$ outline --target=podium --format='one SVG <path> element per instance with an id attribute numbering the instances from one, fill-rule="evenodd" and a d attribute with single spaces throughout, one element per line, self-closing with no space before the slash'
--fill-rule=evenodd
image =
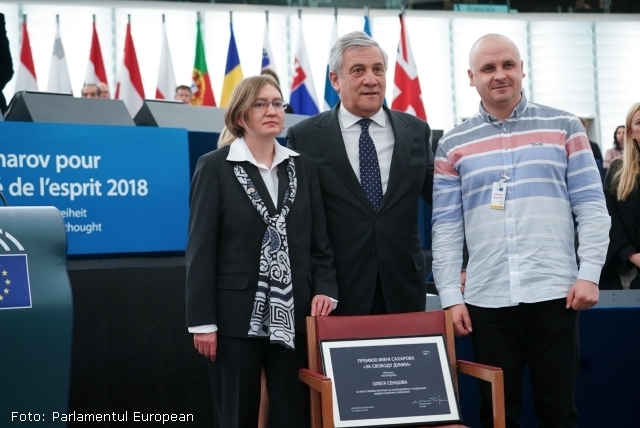
<path id="1" fill-rule="evenodd" d="M 0 299 L 0 366 L 2 370 L 0 393 L 1 408 L 5 410 L 2 420 L 15 422 L 43 422 L 42 426 L 67 426 L 64 416 L 68 412 L 73 319 L 71 290 L 66 267 L 66 236 L 60 211 L 53 207 L 0 207 Z"/>
<path id="2" fill-rule="evenodd" d="M 224 114 L 226 109 L 222 108 L 202 106 L 187 105 L 174 101 L 145 99 L 143 105 L 134 118 L 134 121 L 137 126 L 146 126 L 172 128 L 185 128 L 190 132 L 200 132 L 219 133 L 224 126 Z"/>
<path id="3" fill-rule="evenodd" d="M 103 125 L 134 126 L 134 123 L 123 101 L 117 100 L 94 98 L 78 98 L 67 94 L 27 91 L 20 91 L 15 94 L 10 103 L 5 117 L 5 121 L 20 122 L 34 122 Z"/>

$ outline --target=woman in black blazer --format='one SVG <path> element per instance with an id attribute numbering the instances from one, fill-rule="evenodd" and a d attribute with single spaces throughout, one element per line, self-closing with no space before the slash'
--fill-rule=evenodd
<path id="1" fill-rule="evenodd" d="M 604 267 L 601 274 L 600 289 L 622 289 L 620 275 L 628 274 L 632 268 L 640 267 L 640 146 L 640 103 L 636 103 L 629 109 L 626 120 L 626 127 L 624 147 L 624 155 L 612 161 L 605 181 L 605 196 L 609 213 L 611 217 L 610 242 Z M 640 288 L 640 275 L 631 281 L 631 288 Z"/>
<path id="2" fill-rule="evenodd" d="M 218 417 L 222 428 L 253 428 L 257 427 L 261 367 L 265 367 L 270 403 L 270 428 L 303 427 L 308 424 L 304 409 L 308 400 L 297 374 L 299 368 L 306 366 L 305 316 L 327 316 L 332 310 L 337 294 L 333 256 L 327 236 L 318 175 L 311 160 L 279 145 L 275 138 L 283 130 L 285 101 L 276 82 L 271 76 L 255 76 L 243 80 L 235 89 L 225 115 L 225 125 L 236 138 L 231 145 L 207 154 L 199 159 L 191 185 L 189 235 L 186 253 L 187 279 L 187 324 L 197 350 L 209 359 L 209 370 Z"/>

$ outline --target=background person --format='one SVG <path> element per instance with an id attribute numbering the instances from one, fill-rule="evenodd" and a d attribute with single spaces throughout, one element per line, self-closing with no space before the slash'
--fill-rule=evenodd
<path id="1" fill-rule="evenodd" d="M 176 88 L 175 95 L 175 100 L 180 101 L 184 104 L 191 104 L 192 98 L 192 92 L 190 87 L 185 85 L 181 85 Z"/>
<path id="2" fill-rule="evenodd" d="M 528 101 L 522 92 L 523 64 L 517 46 L 505 36 L 491 33 L 477 40 L 470 51 L 468 76 L 481 98 L 479 113 L 447 133 L 439 142 L 435 168 L 433 212 L 433 269 L 442 307 L 451 309 L 456 335 L 470 335 L 476 362 L 503 368 L 504 374 L 506 424 L 507 428 L 519 428 L 524 367 L 529 366 L 535 412 L 541 427 L 577 427 L 577 413 L 574 403 L 575 379 L 578 368 L 578 311 L 592 306 L 598 302 L 598 281 L 606 250 L 609 224 L 600 178 L 583 128 L 578 119 L 565 112 Z M 492 427 L 491 391 L 484 382 L 479 382 L 481 391 L 481 420 L 484 427 Z M 469 256 L 463 293 L 461 287 L 462 249 L 465 238 Z M 576 267 L 573 211 L 578 225 L 580 269 Z"/>
<path id="3" fill-rule="evenodd" d="M 598 144 L 596 142 L 589 140 L 589 143 L 593 153 L 595 161 L 602 179 L 604 180 L 604 175 L 605 173 L 603 165 L 603 156 Z M 583 126 L 586 132 L 588 128 L 588 122 L 586 118 L 579 118 L 579 119 Z"/>
<path id="4" fill-rule="evenodd" d="M 219 149 L 226 146 L 230 145 L 237 138 L 228 130 L 229 129 L 225 126 L 220 132 L 217 144 L 217 148 Z"/>
<path id="5" fill-rule="evenodd" d="M 603 164 L 603 168 L 608 169 L 611 161 L 619 157 L 623 156 L 624 152 L 625 129 L 624 125 L 619 125 L 614 132 L 613 148 L 606 149 Z"/>
<path id="6" fill-rule="evenodd" d="M 625 148 L 624 155 L 611 161 L 605 184 L 605 197 L 612 224 L 609 235 L 610 241 L 605 265 L 603 269 L 600 281 L 600 289 L 624 289 L 622 279 L 626 280 L 625 286 L 634 289 L 640 289 L 640 278 L 637 274 L 637 269 L 640 265 L 640 211 L 640 197 L 638 193 L 640 176 L 640 149 L 638 143 L 640 139 L 640 103 L 634 103 L 629 110 L 626 119 Z"/>
<path id="7" fill-rule="evenodd" d="M 273 69 L 267 68 L 266 69 L 262 69 L 260 74 L 263 75 L 267 75 L 271 76 L 275 79 L 278 84 L 280 84 L 279 78 L 277 74 Z M 285 113 L 293 114 L 295 112 L 294 111 L 293 107 L 289 104 L 288 104 L 285 110 Z"/>
<path id="8" fill-rule="evenodd" d="M 339 296 L 336 314 L 345 315 L 424 311 L 426 306 L 426 270 L 418 229 L 418 204 L 420 196 L 430 204 L 432 185 L 432 154 L 429 143 L 430 129 L 426 122 L 412 115 L 388 109 L 383 103 L 386 86 L 387 56 L 378 43 L 362 32 L 356 31 L 339 38 L 331 50 L 329 63 L 331 83 L 342 99 L 333 109 L 300 122 L 288 130 L 287 137 L 290 147 L 313 158 L 316 163 L 322 185 L 324 209 L 327 216 L 327 229 L 334 253 L 339 287 Z"/>
<path id="9" fill-rule="evenodd" d="M 99 93 L 99 97 L 105 99 L 110 99 L 110 90 L 108 84 L 104 82 L 100 82 L 98 83 Z"/>
<path id="10" fill-rule="evenodd" d="M 303 427 L 309 424 L 304 412 L 308 398 L 298 377 L 298 369 L 307 365 L 305 335 L 305 316 L 329 315 L 337 294 L 331 249 L 327 236 L 319 182 L 313 161 L 279 145 L 275 138 L 283 129 L 285 104 L 277 83 L 270 76 L 255 76 L 242 80 L 234 91 L 225 115 L 225 125 L 236 138 L 232 144 L 205 155 L 199 159 L 191 186 L 189 236 L 186 252 L 187 282 L 187 324 L 194 337 L 194 346 L 208 359 L 213 392 L 221 427 L 256 428 L 258 420 L 261 370 L 265 366 L 270 403 L 270 428 Z"/>
<path id="11" fill-rule="evenodd" d="M 100 98 L 100 90 L 97 84 L 85 84 L 82 89 L 81 92 L 81 96 L 84 98 Z"/>

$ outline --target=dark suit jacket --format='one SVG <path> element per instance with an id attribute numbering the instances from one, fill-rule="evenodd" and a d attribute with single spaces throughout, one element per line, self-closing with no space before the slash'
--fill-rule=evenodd
<path id="1" fill-rule="evenodd" d="M 338 118 L 339 103 L 334 109 L 312 117 L 290 128 L 287 135 L 289 147 L 308 155 L 315 160 L 320 178 L 329 238 L 334 252 L 338 283 L 339 296 L 336 314 L 369 314 L 371 310 L 378 274 L 388 312 L 393 313 L 425 310 L 426 300 L 425 263 L 418 231 L 418 206 L 419 196 L 431 203 L 433 156 L 429 146 L 430 129 L 427 123 L 411 115 L 384 108 L 393 129 L 395 141 L 387 190 L 376 213 L 360 184 L 347 156 Z"/>
<path id="2" fill-rule="evenodd" d="M 198 161 L 191 186 L 190 205 L 189 239 L 186 252 L 187 281 L 186 286 L 187 326 L 217 324 L 219 334 L 246 339 L 258 282 L 260 251 L 266 225 L 242 188 L 233 171 L 234 166 L 240 164 L 246 171 L 272 216 L 276 211 L 263 180 L 257 168 L 248 162 L 230 162 L 226 160 L 229 150 L 228 146 L 202 156 Z M 305 333 L 305 317 L 309 315 L 312 296 L 320 294 L 337 299 L 337 288 L 331 248 L 327 237 L 318 176 L 312 161 L 304 156 L 297 156 L 295 160 L 297 179 L 297 194 L 286 220 L 293 287 L 296 327 L 298 331 Z M 279 213 L 288 183 L 285 162 L 279 165 Z"/>
<path id="3" fill-rule="evenodd" d="M 6 85 L 11 79 L 13 75 L 13 68 L 11 55 L 9 47 L 9 42 L 6 33 L 6 29 L 4 15 L 0 12 L 0 113 L 4 114 L 7 107 L 5 98 L 2 91 Z"/>
<path id="4" fill-rule="evenodd" d="M 611 217 L 610 242 L 605 263 L 603 268 L 599 285 L 601 289 L 621 289 L 622 287 L 619 275 L 627 274 L 634 266 L 628 261 L 629 256 L 640 251 L 640 196 L 639 192 L 640 180 L 636 181 L 636 187 L 625 201 L 617 201 L 617 188 L 612 185 L 612 178 L 622 165 L 622 157 L 612 161 L 606 179 L 604 191 L 608 212 Z"/>

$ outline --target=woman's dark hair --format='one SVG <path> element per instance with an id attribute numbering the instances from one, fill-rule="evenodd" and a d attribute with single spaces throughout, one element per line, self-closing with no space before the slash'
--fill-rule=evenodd
<path id="1" fill-rule="evenodd" d="M 625 126 L 623 125 L 619 125 L 615 130 L 613 135 L 614 137 L 614 147 L 618 150 L 622 150 L 622 146 L 620 144 L 617 139 L 617 133 L 620 128 L 625 128 Z M 624 143 L 624 140 L 623 141 Z"/>

